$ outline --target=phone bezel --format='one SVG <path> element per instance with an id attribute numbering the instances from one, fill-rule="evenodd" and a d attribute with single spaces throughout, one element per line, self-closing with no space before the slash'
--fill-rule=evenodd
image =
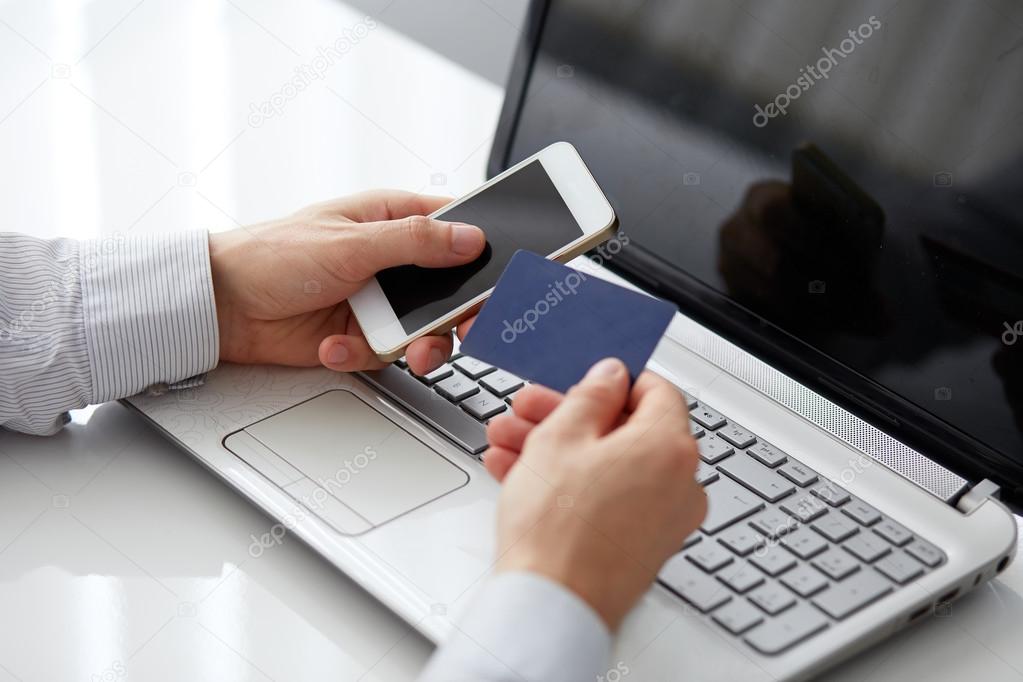
<path id="1" fill-rule="evenodd" d="M 499 174 L 473 191 L 431 214 L 431 218 L 441 217 L 445 212 L 480 193 L 535 161 L 539 161 L 574 218 L 580 233 L 578 237 L 546 257 L 563 262 L 584 253 L 609 237 L 617 225 L 617 219 L 610 205 L 573 145 L 557 141 Z M 349 303 L 372 350 L 381 360 L 389 362 L 401 356 L 408 345 L 417 338 L 430 334 L 447 331 L 477 311 L 492 291 L 492 287 L 443 316 L 410 333 L 406 332 L 375 276 L 359 291 L 349 298 Z"/>

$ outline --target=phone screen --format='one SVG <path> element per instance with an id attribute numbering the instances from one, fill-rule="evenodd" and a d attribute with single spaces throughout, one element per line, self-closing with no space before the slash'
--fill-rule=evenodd
<path id="1" fill-rule="evenodd" d="M 447 221 L 468 223 L 479 227 L 486 233 L 487 245 L 480 257 L 469 264 L 452 268 L 425 268 L 410 265 L 386 269 L 377 274 L 377 280 L 407 334 L 413 333 L 493 287 L 515 251 L 523 249 L 547 256 L 582 236 L 582 231 L 540 162 L 533 162 L 469 199 L 437 216 Z"/>

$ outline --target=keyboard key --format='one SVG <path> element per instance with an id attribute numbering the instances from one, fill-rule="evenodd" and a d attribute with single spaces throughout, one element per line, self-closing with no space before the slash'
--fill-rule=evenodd
<path id="1" fill-rule="evenodd" d="M 944 554 L 938 548 L 923 540 L 917 539 L 906 547 L 906 551 L 911 555 L 923 563 L 932 568 L 940 564 L 944 558 Z"/>
<path id="2" fill-rule="evenodd" d="M 783 463 L 787 460 L 787 456 L 780 450 L 774 446 L 762 441 L 760 441 L 747 450 L 748 454 L 767 466 L 773 468 Z"/>
<path id="3" fill-rule="evenodd" d="M 690 421 L 690 428 L 692 436 L 696 439 L 700 439 L 704 436 L 706 432 L 700 425 L 693 421 Z"/>
<path id="4" fill-rule="evenodd" d="M 817 571 L 808 566 L 798 566 L 797 568 L 786 573 L 780 580 L 787 587 L 791 589 L 800 596 L 805 598 L 811 596 L 829 585 L 828 581 Z"/>
<path id="5" fill-rule="evenodd" d="M 682 390 L 682 395 L 686 401 L 688 410 L 691 410 L 697 406 L 698 402 L 696 398 L 688 393 Z"/>
<path id="6" fill-rule="evenodd" d="M 765 536 L 771 539 L 776 539 L 798 527 L 798 522 L 792 517 L 778 509 L 769 509 L 750 519 L 750 525 Z"/>
<path id="7" fill-rule="evenodd" d="M 499 369 L 484 376 L 479 382 L 482 386 L 494 394 L 502 398 L 518 390 L 523 387 L 524 381 L 518 377 L 508 372 Z"/>
<path id="8" fill-rule="evenodd" d="M 467 452 L 478 456 L 486 450 L 488 445 L 484 426 L 457 405 L 445 400 L 441 400 L 410 373 L 389 365 L 379 370 L 359 373 L 361 379 L 399 403 L 410 412 L 419 418 L 435 426 L 440 432 Z"/>
<path id="9" fill-rule="evenodd" d="M 470 397 L 461 403 L 461 407 L 472 416 L 481 421 L 484 421 L 504 412 L 508 407 L 502 400 L 486 391 L 482 391 Z"/>
<path id="10" fill-rule="evenodd" d="M 717 544 L 708 542 L 700 544 L 686 553 L 687 558 L 703 570 L 709 573 L 714 572 L 732 562 L 734 559 L 733 555 L 724 548 Z"/>
<path id="11" fill-rule="evenodd" d="M 453 375 L 437 383 L 434 387 L 438 394 L 454 402 L 459 402 L 479 392 L 480 388 L 476 383 L 467 377 L 460 374 L 453 374 Z"/>
<path id="12" fill-rule="evenodd" d="M 887 540 L 891 543 L 900 547 L 910 542 L 913 538 L 912 534 L 904 527 L 896 523 L 890 519 L 885 518 L 881 521 L 873 528 L 874 532 Z"/>
<path id="13" fill-rule="evenodd" d="M 701 461 L 698 466 L 695 478 L 696 478 L 696 482 L 702 485 L 707 485 L 718 479 L 719 475 L 716 469 L 712 466 L 703 461 Z"/>
<path id="14" fill-rule="evenodd" d="M 807 528 L 803 527 L 790 534 L 783 539 L 781 543 L 785 548 L 792 552 L 801 559 L 807 560 L 820 553 L 828 548 L 828 543 L 822 539 L 819 535 Z"/>
<path id="15" fill-rule="evenodd" d="M 833 618 L 842 619 L 873 602 L 892 590 L 891 584 L 876 572 L 865 570 L 843 582 L 832 586 L 811 600 L 815 605 Z"/>
<path id="16" fill-rule="evenodd" d="M 494 366 L 468 356 L 462 356 L 452 362 L 453 366 L 471 379 L 478 379 L 483 376 L 496 370 Z"/>
<path id="17" fill-rule="evenodd" d="M 853 573 L 859 569 L 859 563 L 848 553 L 838 548 L 833 548 L 820 555 L 811 562 L 813 566 L 824 573 L 833 580 L 840 580 Z"/>
<path id="18" fill-rule="evenodd" d="M 829 505 L 833 507 L 838 507 L 848 502 L 851 496 L 842 488 L 833 482 L 829 481 L 823 481 L 811 489 L 811 493 L 824 501 Z"/>
<path id="19" fill-rule="evenodd" d="M 705 489 L 708 497 L 708 512 L 700 527 L 706 534 L 713 534 L 729 526 L 734 523 L 759 511 L 764 507 L 764 503 L 752 493 L 728 479 L 723 478 Z"/>
<path id="20" fill-rule="evenodd" d="M 713 610 L 731 599 L 731 595 L 726 587 L 712 577 L 708 575 L 680 555 L 674 555 L 661 570 L 659 576 L 661 582 L 670 589 L 700 611 L 705 613 Z"/>
<path id="21" fill-rule="evenodd" d="M 798 498 L 793 498 L 784 502 L 779 506 L 782 510 L 791 515 L 803 523 L 807 523 L 821 516 L 827 512 L 828 508 L 825 503 L 814 497 L 805 494 Z"/>
<path id="22" fill-rule="evenodd" d="M 504 397 L 505 402 L 509 404 L 509 405 L 513 405 L 513 401 L 515 397 L 522 389 L 520 389 Z"/>
<path id="23" fill-rule="evenodd" d="M 864 562 L 871 563 L 882 557 L 891 551 L 891 547 L 886 541 L 875 534 L 867 533 L 859 533 L 850 539 L 843 545 L 845 549 Z"/>
<path id="24" fill-rule="evenodd" d="M 733 567 L 729 567 L 717 574 L 717 579 L 729 586 L 732 590 L 740 594 L 744 593 L 764 582 L 764 578 L 763 574 L 750 564 L 744 561 L 737 564 Z"/>
<path id="25" fill-rule="evenodd" d="M 762 653 L 768 655 L 777 654 L 819 632 L 828 626 L 827 617 L 809 605 L 799 604 L 777 618 L 768 620 L 750 631 L 744 639 L 747 643 Z"/>
<path id="26" fill-rule="evenodd" d="M 923 573 L 923 565 L 904 551 L 896 551 L 878 562 L 875 566 L 879 571 L 892 580 L 900 584 L 904 584 L 914 579 Z"/>
<path id="27" fill-rule="evenodd" d="M 682 548 L 684 550 L 694 545 L 702 540 L 702 535 L 697 531 L 695 531 L 689 535 L 684 542 Z"/>
<path id="28" fill-rule="evenodd" d="M 720 414 L 704 405 L 699 405 L 691 411 L 690 415 L 691 419 L 706 429 L 712 431 L 719 428 L 727 423 L 726 419 Z"/>
<path id="29" fill-rule="evenodd" d="M 424 375 L 420 376 L 416 375 L 416 378 L 427 385 L 431 386 L 444 379 L 451 376 L 454 372 L 450 364 L 444 364 L 436 369 Z"/>
<path id="30" fill-rule="evenodd" d="M 755 443 L 757 439 L 754 435 L 743 428 L 733 423 L 729 423 L 716 432 L 718 436 L 738 448 L 746 448 Z"/>
<path id="31" fill-rule="evenodd" d="M 717 538 L 718 542 L 725 546 L 738 555 L 743 557 L 746 556 L 763 544 L 764 538 L 757 533 L 751 528 L 743 524 L 737 524 L 721 533 Z"/>
<path id="32" fill-rule="evenodd" d="M 854 519 L 863 526 L 871 526 L 882 518 L 880 513 L 875 509 L 861 500 L 853 498 L 846 506 L 842 508 L 843 513 Z"/>
<path id="33" fill-rule="evenodd" d="M 725 474 L 754 491 L 769 502 L 775 502 L 794 492 L 795 487 L 772 471 L 752 458 L 739 455 L 730 459 L 719 466 L 719 471 Z"/>
<path id="34" fill-rule="evenodd" d="M 791 592 L 772 582 L 762 586 L 749 595 L 749 600 L 769 615 L 775 615 L 794 605 L 796 601 Z"/>
<path id="35" fill-rule="evenodd" d="M 777 469 L 778 473 L 799 486 L 804 487 L 813 483 L 818 479 L 818 475 L 813 471 L 801 463 L 790 461 Z"/>
<path id="36" fill-rule="evenodd" d="M 717 610 L 711 618 L 734 635 L 739 635 L 763 621 L 763 615 L 745 600 L 735 600 Z"/>
<path id="37" fill-rule="evenodd" d="M 836 512 L 831 512 L 811 523 L 811 527 L 832 542 L 838 543 L 850 537 L 859 531 L 859 526 L 852 520 Z"/>
<path id="38" fill-rule="evenodd" d="M 717 437 L 717 435 L 712 434 L 704 438 L 699 439 L 698 446 L 701 460 L 709 464 L 714 464 L 733 454 L 735 450 L 729 444 Z"/>
<path id="39" fill-rule="evenodd" d="M 748 560 L 768 575 L 772 577 L 779 575 L 795 566 L 796 562 L 793 556 L 776 545 L 767 548 L 763 553 L 756 553 Z"/>

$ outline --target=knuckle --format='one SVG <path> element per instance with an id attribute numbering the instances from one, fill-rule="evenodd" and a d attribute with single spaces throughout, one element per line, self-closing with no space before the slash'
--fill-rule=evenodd
<path id="1" fill-rule="evenodd" d="M 616 398 L 615 392 L 611 386 L 599 383 L 583 383 L 572 387 L 569 391 L 567 395 L 571 400 L 579 400 L 599 404 L 611 401 Z"/>
<path id="2" fill-rule="evenodd" d="M 433 221 L 424 216 L 419 215 L 415 215 L 404 218 L 404 229 L 408 236 L 412 244 L 419 248 L 424 248 L 430 246 L 434 241 L 435 233 Z"/>

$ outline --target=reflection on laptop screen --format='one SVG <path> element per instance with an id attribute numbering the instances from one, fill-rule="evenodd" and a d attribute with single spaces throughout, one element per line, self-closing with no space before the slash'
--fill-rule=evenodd
<path id="1" fill-rule="evenodd" d="M 712 0 L 554 0 L 546 19 L 507 162 L 513 163 L 562 138 L 575 144 L 607 193 L 632 241 L 776 326 L 1001 453 L 1023 464 L 1023 29 L 1023 12 L 1018 4 L 818 1 L 743 5 Z"/>

